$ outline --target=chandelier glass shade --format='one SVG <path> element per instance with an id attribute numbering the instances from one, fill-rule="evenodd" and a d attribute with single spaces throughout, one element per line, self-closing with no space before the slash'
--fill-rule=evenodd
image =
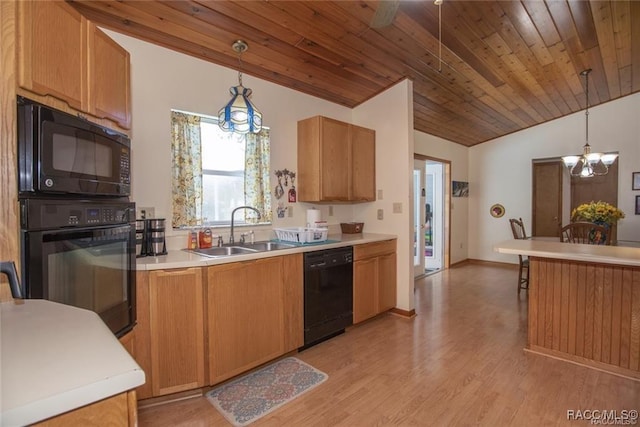
<path id="1" fill-rule="evenodd" d="M 262 115 L 250 100 L 252 90 L 242 85 L 242 71 L 238 72 L 238 85 L 230 88 L 230 92 L 232 96 L 229 102 L 222 108 L 218 111 L 218 123 L 220 128 L 225 131 L 243 134 L 260 132 L 262 128 Z M 248 49 L 248 45 L 244 41 L 238 40 L 231 47 L 240 55 Z"/>
<path id="2" fill-rule="evenodd" d="M 589 130 L 588 126 L 589 110 L 589 92 L 588 75 L 592 70 L 588 69 L 581 72 L 581 75 L 585 76 L 585 82 L 586 106 L 585 113 L 586 119 L 585 124 L 586 142 L 583 148 L 583 154 L 579 156 L 577 155 L 571 155 L 562 157 L 562 161 L 569 170 L 571 176 L 583 177 L 583 178 L 607 174 L 609 168 L 615 161 L 619 154 L 612 153 L 593 153 L 589 144 Z"/>

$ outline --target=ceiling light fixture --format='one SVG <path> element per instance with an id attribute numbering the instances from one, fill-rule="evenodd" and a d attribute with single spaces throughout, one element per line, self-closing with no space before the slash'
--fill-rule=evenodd
<path id="1" fill-rule="evenodd" d="M 250 132 L 257 133 L 261 131 L 262 127 L 262 115 L 255 107 L 249 98 L 252 93 L 251 89 L 243 87 L 242 82 L 242 54 L 248 50 L 248 44 L 241 40 L 237 40 L 232 45 L 233 50 L 238 53 L 239 63 L 238 80 L 240 85 L 229 88 L 232 96 L 231 100 L 218 112 L 218 123 L 220 128 L 225 131 L 243 134 Z"/>
<path id="2" fill-rule="evenodd" d="M 592 153 L 589 143 L 589 130 L 588 126 L 589 110 L 589 84 L 588 76 L 592 69 L 587 69 L 581 72 L 581 75 L 585 76 L 585 81 L 586 107 L 585 111 L 586 121 L 586 142 L 583 148 L 583 154 L 579 156 L 574 155 L 562 157 L 562 160 L 569 170 L 571 175 L 584 178 L 599 175 L 606 175 L 610 166 L 612 165 L 618 156 L 618 154 L 612 153 Z"/>

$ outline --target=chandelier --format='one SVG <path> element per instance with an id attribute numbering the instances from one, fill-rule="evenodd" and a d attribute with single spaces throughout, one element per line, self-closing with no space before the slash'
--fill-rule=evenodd
<path id="1" fill-rule="evenodd" d="M 260 132 L 262 125 L 262 115 L 255 107 L 249 99 L 252 93 L 251 89 L 243 87 L 242 82 L 242 69 L 241 54 L 249 49 L 247 43 L 241 40 L 237 40 L 232 45 L 233 50 L 237 53 L 239 58 L 238 85 L 230 88 L 230 92 L 232 96 L 231 100 L 222 108 L 218 111 L 218 123 L 220 128 L 224 131 L 245 134 L 249 132 L 256 133 Z"/>
<path id="2" fill-rule="evenodd" d="M 610 166 L 614 163 L 618 155 L 614 153 L 592 153 L 589 143 L 589 130 L 588 125 L 589 111 L 589 91 L 588 76 L 592 69 L 587 69 L 581 72 L 581 75 L 585 76 L 585 81 L 586 107 L 585 111 L 586 121 L 586 142 L 583 148 L 583 154 L 580 156 L 572 155 L 562 157 L 562 160 L 569 170 L 571 176 L 583 177 L 584 178 L 599 175 L 606 175 Z"/>

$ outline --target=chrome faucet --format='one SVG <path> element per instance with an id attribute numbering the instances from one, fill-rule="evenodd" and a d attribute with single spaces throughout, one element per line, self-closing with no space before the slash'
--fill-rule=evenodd
<path id="1" fill-rule="evenodd" d="M 231 216 L 231 222 L 230 231 L 229 244 L 234 244 L 235 241 L 234 236 L 234 216 L 236 211 L 240 209 L 250 209 L 256 212 L 259 220 L 261 217 L 260 213 L 256 208 L 249 206 L 241 206 L 234 209 L 233 210 Z"/>

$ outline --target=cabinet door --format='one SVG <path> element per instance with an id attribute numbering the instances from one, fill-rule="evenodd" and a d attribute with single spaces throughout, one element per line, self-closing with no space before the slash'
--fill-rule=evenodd
<path id="1" fill-rule="evenodd" d="M 332 200 L 348 200 L 350 189 L 350 172 L 351 152 L 349 142 L 349 124 L 332 119 L 322 118 L 321 134 L 320 161 L 320 170 L 321 200 L 331 201 Z"/>
<path id="2" fill-rule="evenodd" d="M 283 346 L 283 312 L 282 257 L 274 257 L 254 261 L 212 266 L 208 268 L 208 315 L 210 384 L 215 384 L 275 358 L 284 353 Z"/>
<path id="3" fill-rule="evenodd" d="M 353 312 L 353 320 L 355 324 L 374 316 L 378 313 L 378 302 L 377 287 L 378 267 L 377 258 L 373 257 L 357 261 L 353 265 L 354 279 Z"/>
<path id="4" fill-rule="evenodd" d="M 200 268 L 189 268 L 163 271 L 153 271 L 149 273 L 150 329 L 152 387 L 154 396 L 178 392 L 204 386 L 205 379 L 204 326 L 204 302 L 202 272 Z"/>
<path id="5" fill-rule="evenodd" d="M 97 117 L 110 119 L 116 122 L 125 129 L 130 129 L 130 60 L 129 53 L 94 25 L 89 23 L 88 54 L 88 81 L 89 85 L 88 96 L 88 107 L 89 113 Z"/>
<path id="6" fill-rule="evenodd" d="M 375 201 L 375 181 L 375 131 L 370 129 L 352 125 L 351 130 L 352 169 L 352 192 L 349 200 L 360 201 Z"/>
<path id="7" fill-rule="evenodd" d="M 396 252 L 384 255 L 378 257 L 378 312 L 383 312 L 396 307 Z"/>
<path id="8" fill-rule="evenodd" d="M 17 47 L 18 86 L 40 95 L 51 95 L 68 103 L 71 107 L 81 110 L 86 101 L 86 75 L 87 53 L 86 39 L 87 21 L 79 12 L 65 2 L 43 1 L 18 1 Z"/>
<path id="9" fill-rule="evenodd" d="M 303 254 L 295 254 L 283 257 L 284 293 L 284 326 L 285 330 L 284 335 L 284 352 L 288 352 L 304 346 L 304 291 Z"/>

